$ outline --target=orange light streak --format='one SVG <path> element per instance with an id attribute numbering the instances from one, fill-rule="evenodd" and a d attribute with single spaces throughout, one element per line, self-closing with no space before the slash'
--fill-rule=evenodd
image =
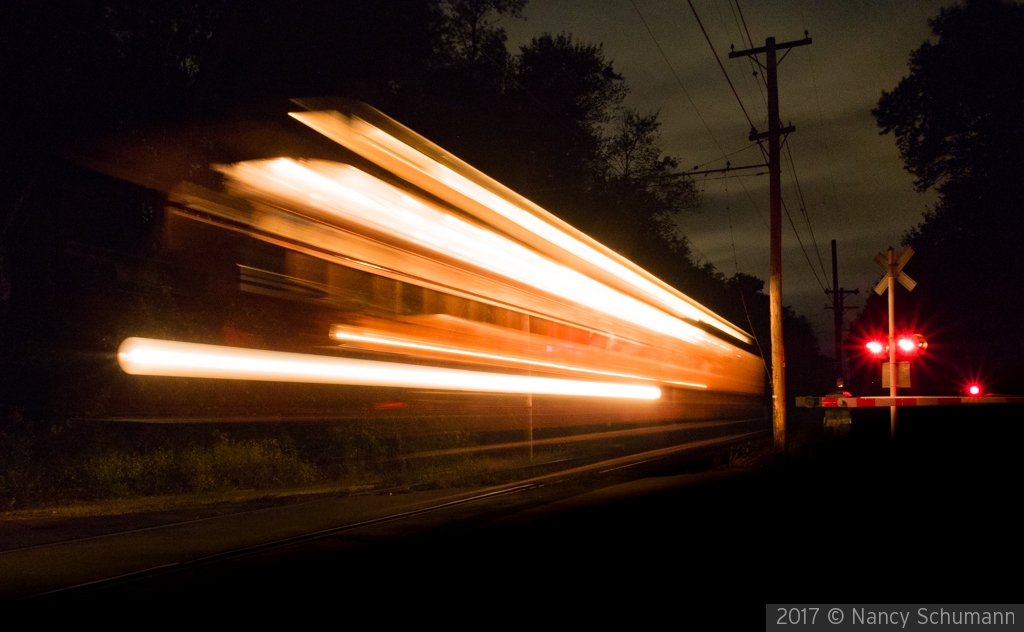
<path id="1" fill-rule="evenodd" d="M 687 342 L 720 344 L 701 330 L 655 307 L 616 290 L 564 265 L 552 261 L 509 239 L 436 208 L 391 185 L 348 165 L 323 161 L 296 161 L 285 157 L 271 160 L 243 162 L 220 168 L 227 175 L 259 192 L 286 199 L 376 229 L 617 318 Z"/>
<path id="2" fill-rule="evenodd" d="M 417 388 L 478 392 L 597 397 L 650 400 L 661 398 L 661 390 L 653 386 L 619 383 L 595 382 L 481 372 L 355 359 L 269 351 L 132 337 L 123 341 L 118 350 L 118 363 L 125 373 L 137 375 L 186 377 Z"/>
<path id="3" fill-rule="evenodd" d="M 452 168 L 442 164 L 375 126 L 357 117 L 346 117 L 336 112 L 293 112 L 289 115 L 338 143 L 380 164 L 382 160 L 399 160 L 406 166 L 458 193 L 475 201 L 544 240 L 603 270 L 631 286 L 661 306 L 678 315 L 708 324 L 736 339 L 748 344 L 752 342 L 747 335 L 711 313 L 691 303 L 687 297 L 669 291 L 607 255 L 529 211 L 488 190 Z M 379 151 L 365 152 L 365 143 Z M 536 206 L 536 211 L 548 215 L 546 211 Z M 386 157 L 379 155 L 382 149 Z"/>
<path id="4" fill-rule="evenodd" d="M 525 364 L 540 367 L 581 372 L 612 377 L 642 380 L 655 380 L 653 378 L 598 370 L 515 357 L 468 350 L 459 348 L 431 345 L 403 339 L 391 338 L 362 334 L 355 334 L 338 330 L 334 330 L 331 335 L 336 339 L 357 341 L 403 348 L 415 349 L 440 352 L 466 356 Z"/>

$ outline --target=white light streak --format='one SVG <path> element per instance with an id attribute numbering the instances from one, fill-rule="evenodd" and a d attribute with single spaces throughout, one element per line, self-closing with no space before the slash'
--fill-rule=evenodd
<path id="1" fill-rule="evenodd" d="M 385 153 L 390 160 L 396 159 L 452 190 L 479 203 L 550 243 L 599 268 L 628 284 L 673 313 L 693 320 L 707 323 L 732 337 L 749 344 L 751 339 L 738 329 L 683 297 L 667 290 L 633 270 L 535 214 L 490 191 L 459 172 L 437 161 L 373 125 L 356 117 L 343 117 L 334 112 L 292 112 L 291 116 L 315 130 L 372 160 L 379 158 L 364 151 L 363 143 L 367 142 Z M 490 179 L 477 171 L 478 177 Z M 537 206 L 536 211 L 548 214 Z"/>
<path id="2" fill-rule="evenodd" d="M 649 304 L 622 293 L 564 265 L 551 261 L 522 245 L 428 204 L 351 166 L 327 161 L 296 161 L 285 157 L 267 161 L 248 161 L 221 168 L 227 175 L 256 190 L 326 212 L 337 217 L 376 229 L 595 310 L 665 335 L 693 343 L 719 343 L 700 329 Z M 419 221 L 410 221 L 409 214 L 416 216 Z"/>
<path id="3" fill-rule="evenodd" d="M 661 390 L 652 386 L 621 383 L 595 382 L 491 373 L 355 359 L 269 351 L 141 338 L 127 338 L 118 349 L 118 362 L 124 372 L 135 375 L 210 378 L 436 389 L 459 391 L 616 398 L 650 400 L 661 398 Z"/>

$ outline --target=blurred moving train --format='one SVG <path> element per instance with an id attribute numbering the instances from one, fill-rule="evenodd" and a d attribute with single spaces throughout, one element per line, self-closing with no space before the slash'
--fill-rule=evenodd
<path id="1" fill-rule="evenodd" d="M 502 417 L 487 411 L 529 409 L 531 428 L 608 421 L 633 422 L 762 416 L 765 378 L 762 360 L 748 351 L 752 340 L 746 333 L 577 230 L 374 109 L 351 101 L 295 101 L 306 110 L 289 115 L 352 153 L 351 164 L 317 158 L 278 157 L 213 165 L 222 178 L 222 187 L 183 182 L 169 190 L 165 249 L 200 273 L 230 276 L 237 290 L 288 305 L 290 331 L 254 338 L 243 332 L 226 332 L 222 345 L 132 337 L 122 342 L 117 359 L 124 373 L 141 375 L 343 385 L 391 415 L 458 414 L 471 409 L 481 419 Z M 327 415 L 345 416 L 337 407 Z"/>

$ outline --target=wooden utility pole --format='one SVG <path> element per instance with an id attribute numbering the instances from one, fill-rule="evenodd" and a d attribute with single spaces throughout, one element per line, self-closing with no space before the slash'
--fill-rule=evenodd
<path id="1" fill-rule="evenodd" d="M 805 39 L 776 45 L 774 37 L 767 38 L 765 46 L 741 51 L 730 52 L 729 58 L 749 56 L 757 60 L 756 55 L 764 52 L 767 58 L 763 67 L 766 73 L 768 100 L 768 132 L 759 133 L 753 128 L 749 137 L 751 141 L 768 140 L 768 163 L 770 190 L 770 278 L 769 283 L 773 401 L 773 428 L 775 452 L 779 456 L 786 452 L 786 413 L 784 349 L 783 345 L 781 239 L 782 235 L 781 212 L 782 207 L 780 149 L 782 136 L 796 130 L 792 125 L 783 129 L 779 115 L 777 76 L 777 50 L 812 44 L 812 40 L 805 34 Z"/>
<path id="2" fill-rule="evenodd" d="M 836 240 L 831 240 L 832 268 L 832 290 L 825 290 L 826 294 L 831 296 L 832 306 L 825 305 L 825 309 L 832 309 L 834 313 L 834 326 L 836 369 L 836 375 L 837 379 L 845 378 L 843 369 L 842 354 L 843 312 L 854 307 L 844 305 L 846 294 L 859 294 L 859 290 L 846 290 L 839 287 L 837 264 L 837 249 Z"/>

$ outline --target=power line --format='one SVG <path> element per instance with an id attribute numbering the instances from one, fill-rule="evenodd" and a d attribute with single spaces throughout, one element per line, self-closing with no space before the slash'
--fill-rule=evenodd
<path id="1" fill-rule="evenodd" d="M 727 153 L 718 141 L 707 122 L 702 115 L 680 79 L 672 64 L 636 4 L 634 0 L 630 0 L 631 4 L 676 81 L 712 140 L 721 153 L 724 160 L 732 154 Z M 741 180 L 739 180 L 741 187 L 761 220 L 767 228 L 767 223 L 750 194 L 746 189 Z M 711 262 L 698 249 L 698 253 L 707 261 Z M 737 151 L 749 150 L 749 146 Z"/>
<path id="2" fill-rule="evenodd" d="M 657 40 L 636 4 L 634 0 L 630 0 L 633 7 L 669 69 L 678 84 L 700 120 L 715 144 L 724 156 L 726 153 L 711 130 L 709 126 L 686 89 L 664 51 Z"/>
<path id="3" fill-rule="evenodd" d="M 734 23 L 736 23 L 737 29 L 740 33 L 741 43 L 748 48 L 754 48 L 754 45 L 746 26 L 745 20 L 743 20 L 743 26 L 741 30 L 740 24 L 737 18 L 737 10 L 739 9 L 738 0 L 737 1 L 734 8 L 732 0 L 729 0 L 729 6 L 733 16 Z M 762 88 L 765 80 L 763 75 L 759 75 L 758 70 L 758 63 L 752 58 L 748 58 L 752 73 L 755 78 L 755 84 L 761 97 L 761 101 L 765 107 L 765 111 L 767 111 L 767 97 Z M 745 31 L 747 38 L 745 43 L 743 37 Z M 740 10 L 740 18 L 743 14 Z"/>
<path id="4" fill-rule="evenodd" d="M 824 143 L 833 205 L 833 212 L 837 229 L 845 235 L 845 224 L 840 207 L 838 194 L 835 180 L 832 153 L 825 130 L 824 120 L 811 51 L 808 47 L 806 52 L 808 62 L 811 72 L 813 90 L 818 117 L 818 126 L 821 131 Z M 802 0 L 798 0 L 798 3 L 802 25 L 806 32 L 807 27 Z M 844 256 L 845 264 L 850 268 L 849 254 L 848 249 L 844 249 Z"/>
<path id="5" fill-rule="evenodd" d="M 758 216 L 765 228 L 769 228 L 768 222 L 762 213 L 751 195 L 744 185 L 742 180 L 737 180 Z"/>
<path id="6" fill-rule="evenodd" d="M 720 3 L 716 1 L 713 3 L 724 32 L 732 39 L 732 34 L 728 25 L 725 20 L 720 8 Z M 743 35 L 736 13 L 731 4 L 731 0 L 729 0 L 729 7 L 733 17 L 733 21 L 742 42 L 743 42 Z M 756 103 L 757 101 L 752 94 L 749 85 L 749 80 L 745 80 L 744 85 L 749 100 Z M 735 48 L 730 41 L 731 48 Z"/>
<path id="7" fill-rule="evenodd" d="M 811 222 L 807 210 L 807 206 L 800 185 L 791 151 L 791 146 L 787 138 L 785 145 L 787 152 L 790 173 L 797 191 L 801 206 L 801 210 L 808 228 L 816 254 L 823 275 L 827 280 L 828 274 L 824 267 L 819 247 L 818 247 Z"/>
<path id="8" fill-rule="evenodd" d="M 747 27 L 747 25 L 740 6 L 738 0 L 735 0 L 735 4 L 737 12 L 738 12 L 743 25 L 744 30 L 746 33 L 750 49 L 754 47 L 752 38 Z"/>
<path id="9" fill-rule="evenodd" d="M 755 173 L 744 173 L 746 174 L 736 173 L 731 176 L 727 175 L 716 176 L 707 178 L 705 179 L 709 180 L 723 180 L 729 177 L 739 178 L 744 177 L 754 177 L 766 175 L 769 172 L 765 171 Z M 724 174 L 725 170 L 722 170 Z"/>
<path id="10" fill-rule="evenodd" d="M 631 4 L 662 57 L 667 66 L 714 143 L 721 153 L 723 159 L 740 151 L 745 151 L 753 146 L 753 144 L 731 153 L 727 153 L 722 147 L 686 89 L 674 68 L 643 15 L 637 6 L 634 0 L 630 0 Z M 748 190 L 743 183 L 742 179 L 736 178 L 749 202 L 764 226 L 768 228 L 769 224 Z M 708 41 L 714 54 L 739 104 L 752 128 L 754 126 L 720 61 L 714 48 L 709 39 Z M 711 262 L 695 245 L 694 248 L 706 261 Z M 767 152 L 761 143 L 756 143 L 764 156 Z M 691 4 L 691 8 L 700 25 L 699 17 Z M 706 165 L 716 161 L 709 161 L 703 165 Z M 692 240 L 686 239 L 692 244 Z M 705 30 L 705 38 L 707 34 Z"/>
<path id="11" fill-rule="evenodd" d="M 760 143 L 752 143 L 745 147 L 723 155 L 722 158 L 728 158 L 734 155 L 750 149 L 756 146 L 760 146 Z M 696 170 L 700 169 L 700 168 L 718 161 L 721 158 L 717 158 L 694 166 L 692 170 Z"/>
<path id="12" fill-rule="evenodd" d="M 727 81 L 731 90 L 745 117 L 750 125 L 751 129 L 756 129 L 752 120 L 742 102 L 727 72 L 722 64 L 712 43 L 701 21 L 691 0 L 687 0 L 693 14 L 704 35 L 707 42 L 712 51 L 716 61 Z"/>
<path id="13" fill-rule="evenodd" d="M 753 47 L 749 39 L 744 40 L 744 33 L 737 16 L 736 8 L 734 8 L 732 0 L 728 0 L 729 7 L 732 14 L 734 23 L 740 35 L 741 45 L 751 48 Z"/>
<path id="14" fill-rule="evenodd" d="M 782 202 L 783 208 L 791 226 L 798 243 L 816 280 L 823 291 L 827 291 L 826 287 L 819 278 L 803 243 L 796 228 L 787 205 L 783 197 Z"/>
<path id="15" fill-rule="evenodd" d="M 752 122 L 736 92 L 736 91 L 728 75 L 720 61 L 714 48 L 713 45 L 708 37 L 706 32 L 690 0 L 688 0 L 689 5 L 694 15 L 697 19 L 698 23 L 708 42 L 710 46 L 718 64 L 731 88 L 734 95 L 744 114 L 752 128 L 755 127 Z M 757 212 L 762 221 L 766 227 L 768 226 L 767 222 L 764 218 L 753 199 L 748 192 L 742 182 L 742 180 L 738 180 L 746 195 Z M 761 150 L 764 155 L 765 151 L 761 143 L 757 143 Z M 636 10 L 635 2 L 631 0 L 631 2 Z M 725 154 L 724 149 L 722 152 L 724 157 Z M 719 149 L 722 150 L 721 146 L 719 144 Z M 665 62 L 668 63 L 667 57 Z M 640 11 L 637 9 L 638 15 Z M 650 34 L 650 30 L 648 27 L 648 31 Z M 687 93 L 687 97 L 689 100 L 689 96 Z M 705 121 L 701 117 L 702 122 Z M 660 45 L 658 50 L 661 50 Z M 690 104 L 693 104 L 692 99 Z M 716 145 L 718 145 L 717 140 L 716 141 Z M 644 22 L 644 23 L 646 27 L 646 22 Z M 707 126 L 706 122 L 704 126 Z M 709 128 L 709 134 L 711 133 Z M 673 74 L 675 75 L 674 69 Z M 696 110 L 696 106 L 694 105 L 694 106 Z M 653 33 L 651 36 L 653 37 Z M 749 32 L 748 35 L 749 38 Z"/>

